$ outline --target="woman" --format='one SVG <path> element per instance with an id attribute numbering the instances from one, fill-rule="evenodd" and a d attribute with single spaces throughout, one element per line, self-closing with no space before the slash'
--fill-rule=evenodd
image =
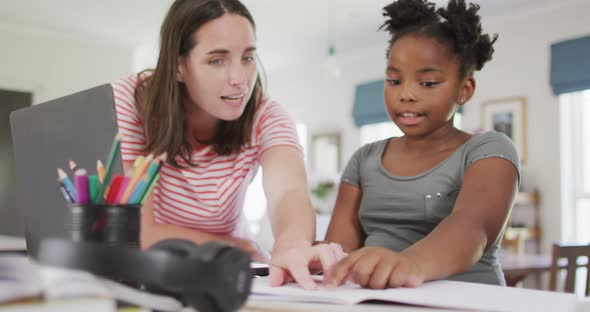
<path id="1" fill-rule="evenodd" d="M 312 246 L 315 235 L 315 216 L 308 196 L 302 150 L 298 142 L 293 122 L 279 104 L 267 98 L 262 86 L 256 58 L 255 23 L 247 9 L 238 0 L 177 0 L 172 5 L 162 25 L 160 54 L 156 68 L 113 83 L 119 128 L 126 138 L 122 143 L 122 153 L 126 172 L 132 169 L 132 163 L 139 155 L 167 153 L 168 159 L 161 169 L 161 176 L 151 195 L 142 208 L 142 223 L 141 246 L 146 248 L 158 241 L 169 238 L 183 238 L 199 243 L 210 241 L 223 241 L 247 251 L 257 261 L 267 261 L 263 250 L 245 235 L 242 210 L 246 189 L 261 164 L 263 171 L 263 182 L 275 238 L 270 269 L 271 284 L 278 285 L 294 280 L 307 289 L 317 288 L 309 273 L 309 268 L 326 270 L 343 255 L 337 244 Z"/>

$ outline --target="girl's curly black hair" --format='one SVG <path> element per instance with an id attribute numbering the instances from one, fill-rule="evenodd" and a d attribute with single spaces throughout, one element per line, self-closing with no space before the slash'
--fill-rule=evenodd
<path id="1" fill-rule="evenodd" d="M 380 29 L 384 29 L 391 34 L 387 55 L 389 55 L 391 46 L 400 38 L 406 35 L 422 35 L 432 37 L 447 45 L 460 61 L 460 74 L 462 78 L 473 74 L 474 70 L 481 70 L 486 62 L 492 59 L 492 55 L 494 51 L 493 46 L 497 39 L 498 35 L 482 34 L 481 22 L 478 13 L 480 6 L 471 2 L 468 6 L 464 0 L 450 0 L 446 8 L 435 9 L 435 4 L 424 0 L 398 0 L 383 8 L 383 14 L 387 19 Z"/>

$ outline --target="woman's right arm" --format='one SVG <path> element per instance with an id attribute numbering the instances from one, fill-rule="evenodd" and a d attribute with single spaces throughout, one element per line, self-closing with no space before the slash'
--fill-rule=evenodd
<path id="1" fill-rule="evenodd" d="M 326 236 L 325 241 L 334 242 L 340 244 L 345 252 L 349 253 L 362 247 L 365 238 L 365 234 L 360 224 L 358 217 L 358 213 L 362 196 L 362 191 L 360 188 L 347 183 L 341 183 L 339 187 L 337 198 Z"/>

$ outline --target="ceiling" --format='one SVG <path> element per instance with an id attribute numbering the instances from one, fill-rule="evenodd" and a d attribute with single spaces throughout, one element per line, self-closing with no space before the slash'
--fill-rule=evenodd
<path id="1" fill-rule="evenodd" d="M 289 64 L 297 64 L 324 57 L 330 45 L 334 45 L 337 53 L 345 53 L 362 47 L 375 46 L 386 42 L 385 33 L 376 31 L 384 20 L 381 14 L 381 8 L 392 0 L 243 0 L 256 20 L 259 51 L 267 68 L 276 68 Z M 0 25 L 23 27 L 28 29 L 58 32 L 91 40 L 102 40 L 115 41 L 126 46 L 155 45 L 158 39 L 159 26 L 167 9 L 172 2 L 171 0 L 103 0 L 99 1 L 79 0 L 53 0 L 49 1 L 29 0 L 0 0 Z M 500 16 L 558 3 L 563 0 L 478 0 L 483 16 Z M 436 4 L 447 3 L 443 0 L 435 0 Z"/>

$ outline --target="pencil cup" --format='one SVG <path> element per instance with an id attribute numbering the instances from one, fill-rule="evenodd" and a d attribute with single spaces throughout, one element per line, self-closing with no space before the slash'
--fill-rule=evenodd
<path id="1" fill-rule="evenodd" d="M 87 241 L 100 242 L 108 244 L 124 244 L 139 245 L 140 219 L 140 211 L 141 205 L 133 205 L 85 204 L 74 204 L 70 206 L 70 239 L 74 241 Z"/>

